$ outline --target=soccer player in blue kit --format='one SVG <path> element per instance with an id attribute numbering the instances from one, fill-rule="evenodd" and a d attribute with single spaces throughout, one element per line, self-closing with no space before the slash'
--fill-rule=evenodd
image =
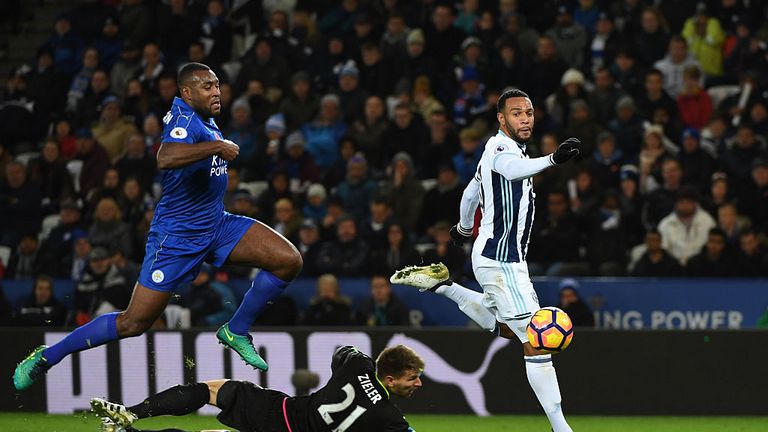
<path id="1" fill-rule="evenodd" d="M 170 110 L 165 116 L 162 144 L 157 155 L 158 167 L 164 170 L 162 180 L 163 194 L 157 206 L 148 236 L 145 258 L 129 304 L 125 311 L 105 314 L 76 329 L 59 342 L 49 347 L 41 344 L 18 365 L 14 373 L 14 384 L 17 390 L 25 390 L 67 355 L 102 345 L 111 341 L 143 334 L 163 312 L 174 290 L 195 278 L 206 261 L 217 267 L 227 263 L 261 268 L 232 319 L 218 330 L 217 337 L 221 343 L 237 352 L 247 364 L 266 372 L 268 367 L 253 346 L 248 330 L 269 302 L 277 297 L 302 269 L 302 259 L 298 251 L 289 241 L 267 226 L 251 218 L 230 214 L 224 210 L 223 197 L 227 182 L 227 164 L 238 156 L 239 146 L 223 137 L 213 119 L 221 110 L 219 80 L 208 66 L 198 63 L 188 63 L 177 74 L 181 97 L 176 97 Z"/>

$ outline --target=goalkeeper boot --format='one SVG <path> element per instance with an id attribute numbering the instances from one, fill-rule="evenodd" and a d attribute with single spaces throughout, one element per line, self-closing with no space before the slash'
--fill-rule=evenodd
<path id="1" fill-rule="evenodd" d="M 51 367 L 43 356 L 43 352 L 48 347 L 45 345 L 40 345 L 34 350 L 21 362 L 17 366 L 14 372 L 13 380 L 16 390 L 21 391 L 26 389 L 32 385 L 38 378 L 46 373 Z"/>
<path id="2" fill-rule="evenodd" d="M 101 424 L 100 428 L 100 432 L 124 432 L 128 431 L 125 428 L 121 427 L 108 417 L 104 417 Z"/>
<path id="3" fill-rule="evenodd" d="M 97 416 L 111 420 L 119 428 L 114 431 L 124 430 L 136 421 L 138 417 L 121 404 L 113 403 L 100 398 L 92 398 L 90 401 L 91 409 Z"/>
<path id="4" fill-rule="evenodd" d="M 216 334 L 219 342 L 223 345 L 236 351 L 244 361 L 247 364 L 256 369 L 264 371 L 268 371 L 268 366 L 255 349 L 252 342 L 252 338 L 251 334 L 245 335 L 232 334 L 227 322 L 219 328 Z"/>
<path id="5" fill-rule="evenodd" d="M 409 266 L 395 272 L 390 279 L 391 283 L 396 284 L 413 286 L 419 288 L 419 292 L 430 291 L 435 291 L 439 286 L 452 284 L 448 268 L 442 263 L 437 263 L 423 266 Z"/>

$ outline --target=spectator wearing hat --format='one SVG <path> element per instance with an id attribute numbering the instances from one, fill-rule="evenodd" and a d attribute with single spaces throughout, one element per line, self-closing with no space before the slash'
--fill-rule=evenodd
<path id="1" fill-rule="evenodd" d="M 636 110 L 636 106 L 633 99 L 629 96 L 623 96 L 616 102 L 616 117 L 608 123 L 608 128 L 613 134 L 625 155 L 629 157 L 639 154 L 640 148 L 644 133 L 643 130 L 643 120 Z"/>
<path id="2" fill-rule="evenodd" d="M 230 123 L 222 132 L 224 136 L 236 143 L 241 148 L 238 157 L 233 161 L 229 163 L 233 166 L 240 167 L 246 170 L 253 165 L 252 163 L 256 158 L 260 152 L 266 151 L 266 145 L 259 149 L 259 140 L 260 132 L 258 127 L 252 118 L 252 110 L 248 100 L 242 97 L 235 100 L 232 105 L 231 110 L 232 117 Z M 285 131 L 285 125 L 281 115 L 276 115 L 268 118 L 265 127 L 265 134 L 268 135 L 268 139 L 274 139 L 269 137 L 271 131 L 276 133 L 276 138 L 278 141 Z M 245 173 L 244 177 L 249 177 Z"/>
<path id="3" fill-rule="evenodd" d="M 614 137 L 610 132 L 605 131 L 598 135 L 597 145 L 590 159 L 587 163 L 597 182 L 605 188 L 618 188 L 620 179 L 619 172 L 624 160 L 624 155 L 621 149 L 617 147 Z"/>
<path id="4" fill-rule="evenodd" d="M 426 250 L 423 257 L 423 263 L 443 263 L 449 268 L 450 276 L 455 282 L 461 280 L 464 275 L 464 269 L 466 261 L 466 254 L 463 248 L 454 244 L 450 236 L 451 223 L 446 219 L 440 221 L 429 227 L 429 234 L 434 245 Z"/>
<path id="5" fill-rule="evenodd" d="M 685 272 L 688 277 L 724 277 L 735 276 L 734 272 L 738 268 L 735 259 L 736 257 L 728 245 L 725 233 L 720 228 L 712 228 L 709 232 L 706 238 L 706 242 L 699 253 L 688 260 L 685 267 Z"/>
<path id="6" fill-rule="evenodd" d="M 700 129 L 706 126 L 713 112 L 713 107 L 712 100 L 707 90 L 702 87 L 701 82 L 701 72 L 698 66 L 692 65 L 684 69 L 683 76 L 684 83 L 682 92 L 677 96 L 677 103 L 682 124 L 686 127 Z"/>
<path id="7" fill-rule="evenodd" d="M 696 129 L 688 128 L 683 131 L 681 138 L 682 150 L 678 155 L 683 171 L 683 183 L 696 185 L 702 191 L 706 191 L 710 184 L 712 176 L 718 164 L 712 156 L 701 148 L 700 141 L 700 134 Z"/>
<path id="8" fill-rule="evenodd" d="M 102 314 L 117 310 L 124 310 L 127 306 L 130 299 L 131 291 L 128 287 L 128 283 L 121 274 L 119 270 L 111 261 L 107 249 L 100 247 L 94 247 L 90 252 L 87 265 L 84 270 L 81 277 L 76 281 L 74 298 L 76 315 L 75 320 L 75 325 L 81 325 Z"/>
<path id="9" fill-rule="evenodd" d="M 661 186 L 646 194 L 647 198 L 642 211 L 643 219 L 643 225 L 648 229 L 656 227 L 660 220 L 673 211 L 675 204 L 678 191 L 682 185 L 682 178 L 683 172 L 679 161 L 673 158 L 667 158 L 662 161 L 661 168 Z M 641 183 L 640 187 L 641 193 L 644 189 Z"/>
<path id="10" fill-rule="evenodd" d="M 112 91 L 119 95 L 125 95 L 128 82 L 132 77 L 136 76 L 137 72 L 141 66 L 140 57 L 140 48 L 127 40 L 122 43 L 122 48 L 119 59 L 110 70 L 110 86 Z"/>
<path id="11" fill-rule="evenodd" d="M 459 206 L 463 191 L 463 187 L 456 170 L 453 164 L 444 163 L 438 168 L 437 181 L 437 185 L 425 193 L 423 201 L 422 208 L 430 210 L 421 212 L 419 224 L 419 232 L 425 232 L 439 222 L 442 221 L 452 222 L 459 217 Z"/>
<path id="12" fill-rule="evenodd" d="M 355 220 L 350 217 L 343 217 L 338 220 L 335 229 L 335 239 L 327 242 L 323 243 L 316 262 L 317 268 L 321 273 L 331 273 L 340 277 L 355 277 L 364 276 L 368 271 L 367 267 L 369 251 L 369 245 L 359 237 Z"/>
<path id="13" fill-rule="evenodd" d="M 480 72 L 475 66 L 467 66 L 462 69 L 460 80 L 461 86 L 453 105 L 453 119 L 456 124 L 460 126 L 466 126 L 470 124 L 474 118 L 484 110 L 486 102 L 485 97 L 485 86 L 481 81 Z"/>
<path id="14" fill-rule="evenodd" d="M 71 265 L 74 243 L 75 231 L 82 231 L 84 228 L 81 209 L 77 202 L 72 199 L 65 199 L 59 205 L 59 222 L 51 231 L 48 236 L 41 245 L 39 255 L 42 268 L 46 269 L 46 272 L 55 278 L 70 278 Z"/>
<path id="15" fill-rule="evenodd" d="M 305 125 L 300 129 L 306 141 L 306 149 L 312 156 L 316 164 L 322 169 L 329 167 L 339 158 L 339 142 L 346 133 L 347 129 L 347 125 L 342 118 L 339 96 L 333 94 L 329 94 L 322 97 L 320 110 L 315 120 Z"/>
<path id="16" fill-rule="evenodd" d="M 299 71 L 294 74 L 291 79 L 291 90 L 287 96 L 281 102 L 279 106 L 279 110 L 285 117 L 286 127 L 288 131 L 293 131 L 299 128 L 306 123 L 310 122 L 316 115 L 319 109 L 320 99 L 315 92 L 311 89 L 310 77 L 308 73 L 304 71 Z"/>
<path id="17" fill-rule="evenodd" d="M 530 70 L 537 72 L 527 75 L 523 87 L 535 102 L 543 100 L 556 91 L 561 81 L 563 75 L 568 68 L 568 64 L 561 59 L 554 39 L 551 36 L 545 35 L 538 39 L 536 54 L 530 65 Z"/>
<path id="18" fill-rule="evenodd" d="M 327 193 L 324 186 L 319 183 L 313 183 L 307 188 L 306 199 L 302 212 L 305 218 L 315 220 L 320 220 L 324 219 L 327 213 Z"/>
<path id="19" fill-rule="evenodd" d="M 664 108 L 671 117 L 675 119 L 679 116 L 678 111 L 679 107 L 675 100 L 669 96 L 663 86 L 663 74 L 657 69 L 650 69 L 645 73 L 644 84 L 644 90 L 637 99 L 637 105 L 639 114 L 644 118 L 650 120 L 652 119 L 655 111 L 659 108 Z"/>
<path id="20" fill-rule="evenodd" d="M 658 230 L 653 229 L 646 232 L 644 243 L 645 251 L 630 272 L 631 276 L 640 277 L 673 277 L 682 276 L 683 269 L 679 262 L 662 247 L 662 237 Z"/>
<path id="21" fill-rule="evenodd" d="M 400 269 L 408 266 L 417 265 L 421 262 L 421 257 L 417 250 L 412 246 L 409 233 L 405 230 L 403 226 L 397 223 L 393 223 L 386 226 L 387 238 L 385 249 L 371 249 L 369 256 L 369 267 L 373 273 L 389 274 L 393 274 Z"/>
<path id="22" fill-rule="evenodd" d="M 334 92 L 339 98 L 343 120 L 349 125 L 359 118 L 364 110 L 365 102 L 368 96 L 367 92 L 359 86 L 359 70 L 353 62 L 349 62 L 341 68 L 339 73 L 338 86 Z"/>
<path id="23" fill-rule="evenodd" d="M 286 198 L 282 198 L 275 203 L 274 216 L 272 227 L 279 233 L 292 242 L 295 242 L 300 227 L 303 221 L 303 216 L 301 212 L 297 210 L 296 205 L 294 201 Z"/>
<path id="24" fill-rule="evenodd" d="M 384 101 L 378 96 L 374 95 L 368 97 L 365 103 L 363 117 L 352 124 L 349 130 L 349 135 L 358 145 L 360 150 L 368 161 L 375 167 L 383 167 L 383 138 L 389 126 L 385 113 L 385 108 Z"/>
<path id="25" fill-rule="evenodd" d="M 292 181 L 298 183 L 298 189 L 302 190 L 310 183 L 319 181 L 321 177 L 320 171 L 310 155 L 305 150 L 304 138 L 300 131 L 295 131 L 286 137 L 285 142 L 285 156 L 278 161 L 275 169 L 286 172 Z"/>
<path id="26" fill-rule="evenodd" d="M 740 191 L 739 206 L 741 212 L 749 217 L 753 224 L 755 231 L 768 235 L 768 159 L 760 158 L 752 162 L 751 177 L 751 182 Z"/>
<path id="27" fill-rule="evenodd" d="M 547 107 L 550 114 L 554 121 L 559 125 L 563 127 L 566 125 L 570 117 L 570 104 L 577 100 L 585 100 L 589 97 L 585 87 L 585 79 L 583 73 L 575 69 L 568 69 L 561 78 L 560 85 L 554 95 L 547 98 Z"/>
<path id="28" fill-rule="evenodd" d="M 572 278 L 562 279 L 558 286 L 559 290 L 559 302 L 557 307 L 566 312 L 575 327 L 595 327 L 595 322 L 593 312 L 580 296 L 578 290 L 580 286 L 579 282 Z"/>
<path id="29" fill-rule="evenodd" d="M 668 46 L 669 38 L 669 29 L 664 16 L 659 9 L 652 7 L 646 7 L 642 12 L 639 31 L 632 37 L 637 50 L 639 63 L 646 65 L 651 65 L 664 57 Z"/>
<path id="30" fill-rule="evenodd" d="M 639 244 L 642 240 L 645 230 L 642 223 L 641 213 L 643 208 L 645 197 L 640 193 L 639 184 L 639 171 L 636 165 L 624 165 L 620 167 L 619 179 L 620 177 L 619 190 L 619 201 L 626 228 L 628 238 L 626 242 L 630 245 Z"/>
<path id="31" fill-rule="evenodd" d="M 662 236 L 662 246 L 684 266 L 691 257 L 697 254 L 707 242 L 709 231 L 717 226 L 714 219 L 699 206 L 699 193 L 694 187 L 686 186 L 679 189 L 677 195 L 674 210 L 659 222 L 658 229 Z"/>
<path id="32" fill-rule="evenodd" d="M 383 158 L 377 168 L 381 169 L 396 153 L 405 152 L 413 156 L 419 155 L 427 142 L 428 136 L 428 132 L 423 119 L 418 115 L 413 112 L 408 104 L 404 102 L 400 102 L 395 106 L 393 118 L 382 137 L 383 152 Z"/>
<path id="33" fill-rule="evenodd" d="M 400 152 L 393 157 L 391 174 L 382 187 L 381 192 L 383 196 L 388 198 L 392 204 L 394 222 L 401 224 L 406 230 L 410 231 L 416 228 L 418 222 L 421 214 L 424 192 L 422 184 L 415 177 L 415 172 L 412 158 L 406 152 Z"/>
<path id="34" fill-rule="evenodd" d="M 84 48 L 82 40 L 72 31 L 70 18 L 64 14 L 59 14 L 56 18 L 54 26 L 54 34 L 49 37 L 40 47 L 49 50 L 53 53 L 54 63 L 57 71 L 70 76 L 75 74 L 79 66 L 78 61 Z"/>
<path id="35" fill-rule="evenodd" d="M 462 43 L 460 47 L 461 51 L 461 56 L 457 60 L 456 68 L 461 69 L 469 67 L 475 68 L 478 72 L 480 81 L 485 84 L 491 82 L 486 53 L 483 46 L 482 40 L 475 36 L 467 36 Z"/>
<path id="36" fill-rule="evenodd" d="M 125 147 L 128 137 L 138 132 L 133 122 L 122 116 L 122 104 L 119 98 L 115 96 L 109 96 L 103 99 L 101 106 L 101 112 L 99 121 L 95 123 L 92 129 L 94 137 L 104 148 L 110 161 L 115 161 L 125 153 Z"/>
<path id="37" fill-rule="evenodd" d="M 433 83 L 437 78 L 437 66 L 435 60 L 432 56 L 428 55 L 425 49 L 426 45 L 426 39 L 423 31 L 417 28 L 410 31 L 406 39 L 406 55 L 404 61 L 404 69 L 402 75 L 412 81 L 419 76 L 427 76 Z"/>
<path id="38" fill-rule="evenodd" d="M 661 182 L 662 172 L 662 165 L 665 160 L 671 157 L 671 155 L 664 146 L 664 137 L 662 128 L 656 125 L 650 125 L 645 128 L 643 143 L 639 155 L 640 183 L 641 191 L 645 193 L 651 192 L 656 189 Z"/>
<path id="39" fill-rule="evenodd" d="M 713 17 L 708 13 L 706 5 L 700 3 L 696 10 L 696 14 L 685 22 L 681 34 L 686 40 L 694 57 L 700 62 L 702 70 L 708 79 L 722 76 L 723 72 L 723 62 L 722 51 L 726 36 L 717 18 Z"/>
<path id="40" fill-rule="evenodd" d="M 322 243 L 321 242 L 320 231 L 316 221 L 309 218 L 305 218 L 298 232 L 298 239 L 295 244 L 302 257 L 304 263 L 301 275 L 305 277 L 312 277 L 320 274 L 317 268 L 317 262 Z"/>
<path id="41" fill-rule="evenodd" d="M 310 305 L 308 309 L 304 314 L 302 321 L 302 325 L 323 326 L 336 326 L 349 325 L 352 323 L 352 309 L 350 305 L 350 299 L 341 295 L 338 279 L 332 274 L 327 273 L 322 275 L 317 279 L 316 290 L 316 294 L 310 301 Z"/>
<path id="42" fill-rule="evenodd" d="M 558 8 L 555 25 L 546 31 L 545 35 L 551 37 L 555 44 L 560 57 L 570 68 L 581 69 L 584 64 L 584 55 L 587 45 L 587 32 L 581 24 L 574 22 L 572 13 L 567 6 L 562 5 Z"/>
<path id="43" fill-rule="evenodd" d="M 367 161 L 361 154 L 357 154 L 350 158 L 347 164 L 347 175 L 345 180 L 337 186 L 336 194 L 342 201 L 344 211 L 357 221 L 361 221 L 365 219 L 369 216 L 369 205 L 376 194 L 376 184 L 369 178 Z"/>
<path id="44" fill-rule="evenodd" d="M 60 327 L 64 325 L 67 314 L 67 309 L 54 295 L 54 280 L 48 276 L 42 275 L 35 278 L 32 292 L 14 318 L 14 324 L 18 326 L 27 327 Z"/>
<path id="45" fill-rule="evenodd" d="M 99 51 L 102 66 L 107 70 L 111 70 L 120 57 L 124 41 L 120 33 L 120 24 L 116 17 L 109 15 L 104 20 L 100 35 L 93 41 L 93 46 Z"/>
<path id="46" fill-rule="evenodd" d="M 452 157 L 452 162 L 461 184 L 466 185 L 475 175 L 477 171 L 477 167 L 484 150 L 481 139 L 483 138 L 480 130 L 470 127 L 466 127 L 459 132 L 460 151 Z"/>
<path id="47" fill-rule="evenodd" d="M 41 187 L 42 199 L 41 203 L 44 213 L 49 214 L 54 213 L 58 210 L 57 205 L 60 200 L 64 198 L 70 198 L 74 196 L 74 187 L 72 177 L 66 167 L 66 162 L 61 156 L 59 145 L 55 138 L 48 138 L 44 143 L 39 157 L 30 161 L 28 169 L 31 180 L 36 183 Z"/>
<path id="48" fill-rule="evenodd" d="M 36 235 L 40 228 L 41 216 L 40 201 L 41 203 L 40 185 L 28 177 L 26 167 L 19 161 L 9 161 L 5 166 L 5 177 L 0 184 L 0 212 L 4 221 L 0 226 L 0 245 L 5 245 L 14 248 L 23 235 Z"/>

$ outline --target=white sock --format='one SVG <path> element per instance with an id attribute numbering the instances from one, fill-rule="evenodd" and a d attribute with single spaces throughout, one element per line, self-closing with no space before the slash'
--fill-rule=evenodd
<path id="1" fill-rule="evenodd" d="M 555 369 L 552 362 L 551 355 L 538 355 L 536 356 L 525 356 L 526 368 L 528 380 L 547 416 L 554 432 L 572 432 L 572 430 L 566 421 L 562 412 L 561 405 L 561 397 Z"/>
<path id="2" fill-rule="evenodd" d="M 456 303 L 461 311 L 483 328 L 491 332 L 495 331 L 497 323 L 495 316 L 488 311 L 482 304 L 482 300 L 483 294 L 465 287 L 454 282 L 450 285 L 443 285 L 437 288 L 435 292 L 449 298 Z"/>

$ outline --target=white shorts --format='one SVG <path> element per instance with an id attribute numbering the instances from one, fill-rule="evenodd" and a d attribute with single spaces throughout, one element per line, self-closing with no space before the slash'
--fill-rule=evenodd
<path id="1" fill-rule="evenodd" d="M 480 250 L 473 251 L 472 261 L 475 277 L 482 287 L 484 293 L 482 303 L 496 318 L 498 322 L 506 324 L 518 337 L 522 343 L 528 342 L 526 330 L 532 314 L 540 309 L 539 302 L 529 275 L 526 262 L 514 263 L 502 262 L 490 259 L 481 255 Z"/>

